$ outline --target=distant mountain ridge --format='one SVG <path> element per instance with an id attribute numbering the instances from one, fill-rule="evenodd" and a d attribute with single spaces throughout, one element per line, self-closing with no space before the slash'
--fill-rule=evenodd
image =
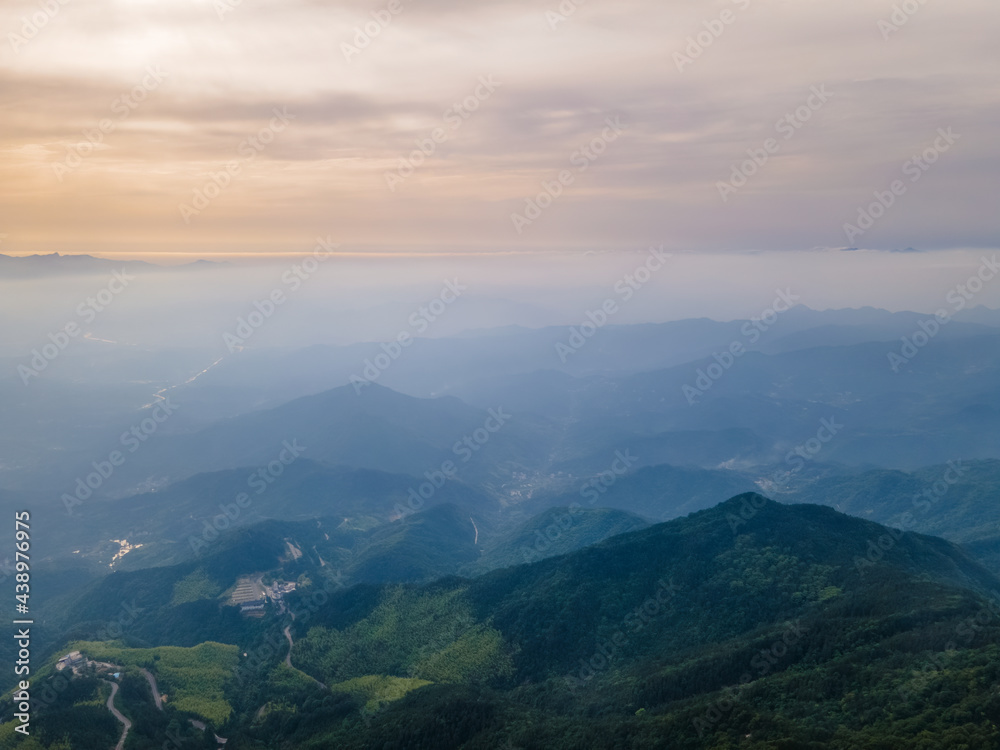
<path id="1" fill-rule="evenodd" d="M 1000 498 L 1000 459 L 975 461 L 958 460 L 909 472 L 878 469 L 842 476 L 826 477 L 803 483 L 778 497 L 783 501 L 815 503 L 835 507 L 841 512 L 905 530 L 940 536 L 962 545 L 994 573 L 1000 575 L 1000 514 L 997 509 Z"/>
<path id="2" fill-rule="evenodd" d="M 84 254 L 69 254 L 52 253 L 14 256 L 0 254 L 0 276 L 19 278 L 38 278 L 50 276 L 76 275 L 102 273 L 123 269 L 147 272 L 170 268 L 195 269 L 210 266 L 214 267 L 222 265 L 214 261 L 200 260 L 175 266 L 162 266 L 144 261 L 126 259 L 120 260 L 107 259 Z"/>

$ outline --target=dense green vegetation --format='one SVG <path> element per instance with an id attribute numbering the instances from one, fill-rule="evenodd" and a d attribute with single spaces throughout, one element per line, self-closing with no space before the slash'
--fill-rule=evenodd
<path id="1" fill-rule="evenodd" d="M 531 507 L 541 514 L 545 505 L 566 506 L 580 505 L 585 509 L 612 508 L 627 511 L 657 522 L 668 520 L 717 505 L 722 500 L 757 488 L 750 476 L 732 470 L 674 466 L 666 464 L 645 466 L 623 476 L 616 476 L 610 486 L 603 484 L 599 478 L 578 482 L 571 492 L 551 498 L 544 495 L 532 501 Z M 645 459 L 643 452 L 637 446 L 633 450 L 637 464 Z"/>
<path id="2" fill-rule="evenodd" d="M 476 575 L 496 569 L 532 562 L 577 550 L 616 535 L 640 529 L 650 525 L 647 521 L 633 514 L 606 508 L 594 508 L 573 506 L 552 508 L 538 514 L 512 530 L 487 541 L 478 560 L 461 568 L 460 572 L 465 575 Z"/>
<path id="3" fill-rule="evenodd" d="M 390 703 L 403 697 L 413 690 L 433 683 L 427 680 L 416 678 L 409 678 L 391 677 L 379 675 L 370 675 L 352 679 L 331 686 L 331 690 L 352 695 L 364 701 L 362 711 L 369 715 L 377 713 Z"/>
<path id="4" fill-rule="evenodd" d="M 155 676 L 165 701 L 178 710 L 196 715 L 219 725 L 224 724 L 232 710 L 224 695 L 225 683 L 231 679 L 239 659 L 237 646 L 206 642 L 192 648 L 185 648 L 165 646 L 152 649 L 125 648 L 112 642 L 75 642 L 68 645 L 69 650 L 79 650 L 88 657 L 117 665 L 146 668 Z"/>
<path id="5" fill-rule="evenodd" d="M 570 357 L 552 356 L 566 328 L 510 328 L 415 340 L 371 388 L 345 385 L 366 357 L 387 356 L 379 343 L 288 350 L 255 345 L 219 361 L 209 350 L 91 344 L 64 358 L 27 390 L 8 369 L 16 394 L 0 406 L 0 505 L 6 513 L 31 508 L 32 738 L 13 734 L 12 669 L 0 671 L 0 748 L 109 750 L 122 731 L 106 704 L 115 683 L 117 708 L 133 723 L 125 750 L 217 748 L 216 731 L 236 750 L 322 748 L 767 748 L 997 748 L 1000 719 L 1000 460 L 1000 311 L 966 309 L 896 373 L 885 358 L 926 316 L 869 309 L 818 312 L 796 307 L 783 313 L 720 380 L 701 375 L 733 341 L 745 338 L 742 321 L 599 326 Z M 99 468 L 157 391 L 177 401 L 178 415 L 114 472 Z M 299 585 L 256 617 L 244 616 L 230 598 L 238 580 Z M 56 673 L 54 660 L 73 647 L 122 667 L 116 679 L 105 668 Z M 13 663 L 17 640 L 0 638 L 0 662 Z M 168 701 L 159 709 L 144 670 L 153 673 Z M 751 495 L 722 499 L 761 488 L 788 507 Z"/>
<path id="6" fill-rule="evenodd" d="M 11 710 L 5 705 L 2 712 L 3 722 L 0 726 L 0 748 L 47 748 L 51 750 L 75 750 L 79 748 L 109 748 L 114 746 L 121 734 L 122 725 L 106 710 L 105 703 L 110 692 L 106 684 L 92 675 L 57 683 L 62 690 L 51 689 L 54 679 L 51 675 L 46 679 L 36 680 L 34 686 L 36 700 L 30 738 L 26 739 L 16 732 Z M 51 695 L 52 702 L 43 701 Z"/>
<path id="7" fill-rule="evenodd" d="M 949 464 L 929 467 L 912 472 L 873 470 L 851 475 L 827 477 L 801 487 L 780 499 L 795 502 L 819 503 L 836 507 L 842 512 L 899 528 L 943 537 L 963 545 L 995 573 L 1000 574 L 1000 515 L 996 512 L 1000 498 L 1000 460 L 954 461 Z"/>
<path id="8" fill-rule="evenodd" d="M 79 676 L 48 671 L 33 681 L 31 736 L 26 739 L 14 732 L 14 722 L 9 721 L 8 708 L 3 706 L 0 728 L 0 748 L 42 750 L 106 750 L 115 746 L 122 733 L 123 725 L 115 719 L 105 705 L 112 689 L 108 678 L 101 678 L 89 673 Z M 125 667 L 117 682 L 119 687 L 114 706 L 133 723 L 125 743 L 128 750 L 160 750 L 167 745 L 181 750 L 217 749 L 212 735 L 193 726 L 189 720 L 193 715 L 168 705 L 159 711 L 155 706 L 150 687 L 145 677 L 137 667 Z"/>
<path id="9" fill-rule="evenodd" d="M 393 522 L 385 524 L 358 538 L 350 555 L 342 556 L 344 574 L 352 581 L 381 582 L 424 581 L 454 573 L 459 568 L 476 560 L 480 554 L 476 544 L 477 527 L 469 511 L 449 503 L 433 507 L 421 513 L 409 514 Z M 485 526 L 485 516 L 479 516 L 479 524 Z"/>
<path id="10" fill-rule="evenodd" d="M 174 583 L 173 594 L 170 604 L 174 606 L 205 599 L 213 599 L 221 593 L 222 587 L 208 575 L 204 569 L 198 568 L 184 578 Z"/>
<path id="11" fill-rule="evenodd" d="M 336 597 L 317 614 L 297 661 L 316 664 L 323 676 L 416 675 L 430 646 L 438 647 L 461 621 L 464 628 L 489 627 L 512 666 L 419 687 L 370 716 L 358 710 L 329 724 L 308 741 L 292 744 L 260 725 L 239 735 L 248 747 L 480 748 L 502 746 L 529 748 L 692 748 L 863 747 L 988 748 L 997 743 L 1000 699 L 993 687 L 1000 678 L 1000 606 L 984 595 L 999 582 L 954 547 L 939 540 L 908 534 L 895 536 L 883 527 L 813 506 L 781 506 L 751 494 L 685 519 L 617 537 L 567 556 L 489 574 L 475 581 L 445 580 L 431 586 L 353 590 Z M 867 559 L 869 540 L 894 542 L 878 560 Z"/>
<path id="12" fill-rule="evenodd" d="M 260 621 L 242 617 L 238 608 L 217 597 L 232 586 L 240 576 L 268 570 L 282 571 L 285 578 L 293 580 L 317 563 L 305 558 L 296 561 L 288 560 L 285 539 L 302 530 L 296 525 L 269 522 L 249 528 L 236 530 L 216 541 L 199 559 L 179 564 L 134 571 L 115 572 L 92 583 L 75 604 L 71 618 L 64 612 L 54 619 L 54 625 L 63 625 L 63 640 L 122 640 L 128 645 L 138 647 L 169 645 L 190 647 L 206 641 L 237 643 L 252 639 L 264 626 Z"/>
<path id="13" fill-rule="evenodd" d="M 140 617 L 122 640 L 66 644 L 126 668 L 119 695 L 120 710 L 137 722 L 134 747 L 159 747 L 172 726 L 180 747 L 198 747 L 208 739 L 186 720 L 200 717 L 239 748 L 497 748 L 744 748 L 990 748 L 1000 741 L 1000 660 L 1000 582 L 959 548 L 944 540 L 896 531 L 814 505 L 780 505 L 750 493 L 681 519 L 613 536 L 590 546 L 533 563 L 494 570 L 475 579 L 448 577 L 426 584 L 344 584 L 330 566 L 285 557 L 284 540 L 297 525 L 267 524 L 236 532 L 201 562 L 110 575 L 94 592 L 130 596 L 167 621 L 204 607 L 203 621 L 180 626 L 176 639 L 221 632 L 232 645 L 136 648 L 139 636 L 172 637 Z M 81 682 L 40 713 L 59 715 L 40 747 L 57 747 L 65 735 L 78 747 L 109 747 L 121 731 L 103 705 L 105 684 Z M 300 588 L 286 599 L 295 617 L 244 619 L 216 597 L 259 560 L 273 560 L 267 579 L 299 580 Z M 445 505 L 375 535 L 371 559 L 390 561 L 397 546 L 429 546 L 434 529 L 454 530 L 457 543 L 469 536 L 468 519 Z M 581 534 L 566 533 L 568 546 L 636 518 L 623 512 L 587 510 L 579 518 Z M 154 672 L 168 698 L 165 712 L 156 710 L 140 667 Z M 508 554 L 527 533 L 548 527 L 544 513 L 504 539 Z M 291 670 L 283 663 L 289 646 L 281 631 L 288 624 L 294 637 Z"/>
<path id="14" fill-rule="evenodd" d="M 412 677 L 431 682 L 485 682 L 513 672 L 499 632 L 485 624 L 474 620 L 463 589 L 421 590 L 392 587 L 384 590 L 376 607 L 365 617 L 343 630 L 314 625 L 296 646 L 295 661 L 323 682 L 333 684 L 373 675 Z"/>

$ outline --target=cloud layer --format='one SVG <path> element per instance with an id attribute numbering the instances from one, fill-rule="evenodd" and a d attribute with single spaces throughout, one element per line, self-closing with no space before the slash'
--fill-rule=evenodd
<path id="1" fill-rule="evenodd" d="M 346 3 L 207 0 L 173 4 L 126 0 L 10 3 L 0 61 L 5 126 L 0 137 L 5 241 L 0 251 L 205 250 L 299 250 L 318 233 L 360 247 L 483 249 L 625 247 L 654 243 L 685 250 L 803 249 L 814 247 L 931 248 L 996 246 L 1000 85 L 994 4 L 981 0 L 909 2 L 748 0 L 709 2 L 564 1 L 459 3 L 440 0 Z M 914 178 L 905 169 L 949 128 L 958 137 Z M 871 206 L 898 178 L 907 188 L 887 208 Z M 608 118 L 617 118 L 625 131 L 612 141 L 602 140 Z M 574 179 L 555 196 L 552 187 L 565 169 Z M 517 231 L 510 214 L 538 215 Z M 288 113 L 287 125 L 275 130 L 273 110 Z M 863 229 L 861 236 L 844 234 L 847 222 Z M 486 97 L 481 80 L 495 82 Z"/>

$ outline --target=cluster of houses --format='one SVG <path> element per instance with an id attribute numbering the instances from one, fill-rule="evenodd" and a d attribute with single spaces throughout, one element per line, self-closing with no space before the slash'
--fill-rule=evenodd
<path id="1" fill-rule="evenodd" d="M 285 610 L 284 596 L 297 588 L 295 583 L 276 581 L 269 586 L 261 586 L 259 581 L 243 581 L 239 582 L 232 598 L 233 603 L 239 606 L 241 614 L 250 617 L 263 617 L 269 600 L 276 605 L 278 614 L 282 614 Z"/>
<path id="2" fill-rule="evenodd" d="M 292 582 L 280 582 L 276 581 L 268 588 L 268 593 L 270 597 L 275 603 L 278 609 L 278 615 L 284 613 L 285 609 L 284 596 L 296 589 L 296 583 Z"/>
<path id="3" fill-rule="evenodd" d="M 266 605 L 266 599 L 262 598 L 240 603 L 240 608 L 241 614 L 252 616 L 263 616 Z"/>
<path id="4" fill-rule="evenodd" d="M 79 651 L 72 651 L 59 659 L 55 666 L 57 671 L 69 670 L 75 674 L 79 674 L 81 670 L 87 667 L 91 667 L 95 669 L 99 675 L 119 679 L 121 674 L 121 667 L 113 664 L 89 659 Z"/>
<path id="5" fill-rule="evenodd" d="M 86 660 L 82 655 L 80 651 L 73 651 L 58 660 L 55 667 L 57 671 L 61 671 L 65 669 L 69 669 L 75 671 L 76 669 L 85 665 Z"/>

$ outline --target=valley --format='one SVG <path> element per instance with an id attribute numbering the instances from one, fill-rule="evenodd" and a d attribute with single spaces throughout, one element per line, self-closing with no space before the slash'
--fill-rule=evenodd
<path id="1" fill-rule="evenodd" d="M 996 0 L 793 2 L 789 0 L 294 1 L 9 0 L 0 88 L 0 612 L 14 628 L 0 639 L 0 750 L 1000 750 L 1000 179 Z"/>
<path id="2" fill-rule="evenodd" d="M 703 360 L 647 372 L 615 355 L 615 341 L 652 333 L 618 326 L 601 332 L 618 372 L 564 373 L 543 369 L 499 378 L 470 373 L 458 396 L 411 396 L 379 385 L 338 387 L 219 420 L 210 426 L 159 434 L 85 501 L 68 509 L 50 493 L 34 514 L 39 544 L 36 587 L 46 631 L 39 645 L 54 657 L 74 648 L 123 670 L 108 706 L 107 685 L 82 673 L 68 680 L 45 666 L 36 678 L 48 698 L 34 707 L 47 723 L 40 747 L 81 746 L 214 747 L 216 735 L 233 747 L 524 747 L 727 747 L 824 746 L 891 746 L 924 726 L 942 749 L 960 735 L 970 748 L 998 742 L 995 655 L 999 652 L 1000 534 L 995 511 L 1000 486 L 995 405 L 999 349 L 978 330 L 932 344 L 912 372 L 922 396 L 885 394 L 897 387 L 882 368 L 883 344 L 867 342 L 856 324 L 849 344 L 750 352 L 692 406 L 682 388 Z M 181 414 L 228 365 L 223 363 L 170 393 Z M 28 500 L 20 469 L 0 474 L 0 501 L 12 507 Z M 812 344 L 841 313 L 798 312 L 816 326 Z M 457 352 L 470 345 L 464 341 L 427 343 Z M 906 435 L 920 435 L 920 452 L 905 450 Z M 979 421 L 956 421 L 974 407 Z M 89 711 L 100 694 L 104 716 Z M 656 335 L 677 336 L 671 324 Z"/>

